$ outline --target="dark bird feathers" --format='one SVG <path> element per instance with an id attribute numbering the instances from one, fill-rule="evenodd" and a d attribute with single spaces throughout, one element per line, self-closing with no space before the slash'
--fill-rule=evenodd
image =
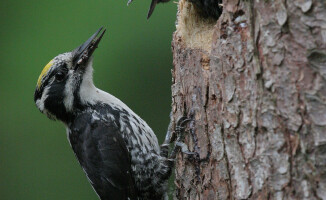
<path id="1" fill-rule="evenodd" d="M 86 112 L 77 117 L 72 125 L 74 129 L 70 131 L 69 138 L 74 152 L 80 164 L 85 172 L 93 187 L 102 200 L 117 199 L 136 199 L 137 195 L 135 189 L 131 169 L 130 157 L 124 141 L 118 128 L 112 124 L 104 123 L 99 120 L 94 121 L 92 117 L 91 113 Z"/>

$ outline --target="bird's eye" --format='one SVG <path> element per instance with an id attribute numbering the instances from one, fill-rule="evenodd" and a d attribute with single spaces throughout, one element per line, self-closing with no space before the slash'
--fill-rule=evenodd
<path id="1" fill-rule="evenodd" d="M 62 81 L 65 77 L 66 75 L 67 74 L 61 71 L 60 71 L 56 73 L 55 77 L 57 81 Z"/>

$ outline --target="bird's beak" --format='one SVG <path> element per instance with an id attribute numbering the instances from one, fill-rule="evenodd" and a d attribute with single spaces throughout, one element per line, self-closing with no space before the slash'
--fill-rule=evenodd
<path id="1" fill-rule="evenodd" d="M 73 51 L 73 61 L 74 69 L 76 69 L 88 62 L 89 59 L 97 47 L 103 36 L 106 30 L 105 28 L 103 31 L 102 31 L 103 27 L 102 27 L 97 31 L 85 42 L 81 45 L 75 49 Z"/>
<path id="2" fill-rule="evenodd" d="M 147 18 L 148 20 L 150 18 L 158 2 L 158 0 L 152 0 L 148 13 Z"/>

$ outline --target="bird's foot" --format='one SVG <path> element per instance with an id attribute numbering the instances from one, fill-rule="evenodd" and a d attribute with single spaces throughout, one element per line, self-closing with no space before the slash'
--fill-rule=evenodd
<path id="1" fill-rule="evenodd" d="M 175 133 L 177 137 L 178 137 L 177 142 L 179 142 L 183 141 L 185 133 L 186 125 L 192 120 L 186 116 L 184 116 L 180 118 L 179 119 L 177 122 L 175 129 Z"/>
<path id="2" fill-rule="evenodd" d="M 181 151 L 182 152 L 188 155 L 193 155 L 194 153 L 190 151 L 189 151 L 188 147 L 184 142 L 184 138 L 186 133 L 188 132 L 186 130 L 187 124 L 193 120 L 185 116 L 182 117 L 178 119 L 175 129 L 175 134 L 177 138 L 174 146 L 169 157 L 171 159 L 175 159 L 177 151 L 180 149 Z"/>
<path id="3" fill-rule="evenodd" d="M 176 142 L 176 146 L 178 146 L 180 148 L 181 152 L 186 154 L 189 155 L 195 155 L 196 153 L 190 151 L 187 144 L 186 144 L 182 142 Z"/>

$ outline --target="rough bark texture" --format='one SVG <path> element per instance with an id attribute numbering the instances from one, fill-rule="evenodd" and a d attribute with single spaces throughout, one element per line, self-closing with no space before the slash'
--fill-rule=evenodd
<path id="1" fill-rule="evenodd" d="M 172 43 L 174 62 L 172 94 L 173 98 L 173 118 L 178 118 L 183 112 L 194 116 L 195 122 L 190 124 L 190 132 L 185 138 L 190 150 L 198 154 L 192 157 L 179 153 L 177 158 L 175 199 L 326 199 L 326 4 L 324 0 L 257 0 L 253 1 L 225 0 L 223 13 L 217 22 L 196 15 L 196 9 L 189 3 L 184 0 L 180 0 L 177 25 L 177 30 L 174 34 Z"/>

